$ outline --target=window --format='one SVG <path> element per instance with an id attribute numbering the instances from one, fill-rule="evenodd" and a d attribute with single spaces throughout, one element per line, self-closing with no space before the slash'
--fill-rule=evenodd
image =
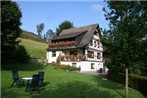
<path id="1" fill-rule="evenodd" d="M 100 59 L 100 53 L 97 53 L 97 59 Z"/>
<path id="2" fill-rule="evenodd" d="M 91 69 L 94 69 L 94 63 L 91 63 Z"/>
<path id="3" fill-rule="evenodd" d="M 75 67 L 76 67 L 76 63 L 72 63 L 72 66 Z"/>
<path id="4" fill-rule="evenodd" d="M 52 51 L 52 57 L 56 57 L 56 51 Z"/>
<path id="5" fill-rule="evenodd" d="M 97 40 L 97 44 L 99 45 L 97 45 L 99 49 L 100 45 L 100 40 Z"/>
<path id="6" fill-rule="evenodd" d="M 94 47 L 96 47 L 96 41 L 94 41 Z"/>
<path id="7" fill-rule="evenodd" d="M 94 52 L 92 51 L 88 51 L 88 58 L 94 58 Z"/>
<path id="8" fill-rule="evenodd" d="M 93 46 L 93 42 L 94 41 L 90 40 L 90 46 Z"/>

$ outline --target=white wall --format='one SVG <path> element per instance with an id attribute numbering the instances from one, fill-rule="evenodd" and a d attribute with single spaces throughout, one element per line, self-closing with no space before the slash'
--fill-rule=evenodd
<path id="1" fill-rule="evenodd" d="M 79 68 L 80 67 L 80 63 L 82 62 L 72 61 L 60 61 L 60 64 L 68 65 L 72 66 L 72 63 L 76 63 L 76 67 Z"/>
<path id="2" fill-rule="evenodd" d="M 51 63 L 56 62 L 59 55 L 62 54 L 62 51 L 56 51 L 56 56 L 54 57 L 52 57 L 52 51 L 48 51 L 47 53 L 47 57 L 48 63 Z"/>
<path id="3" fill-rule="evenodd" d="M 85 61 L 76 62 L 68 61 L 61 61 L 60 64 L 68 65 L 72 66 L 72 63 L 76 63 L 76 67 L 80 68 L 78 67 L 80 67 L 81 71 L 80 69 L 81 73 L 83 71 L 96 71 L 100 69 L 101 68 L 103 68 L 103 62 L 99 62 Z M 94 69 L 91 69 L 91 63 L 94 63 Z"/>
<path id="4" fill-rule="evenodd" d="M 94 62 L 90 61 L 92 62 L 88 61 L 82 61 L 80 65 L 81 65 L 80 68 L 81 66 L 81 71 L 96 71 L 100 69 L 101 68 L 103 68 L 103 62 Z M 94 63 L 94 69 L 91 69 L 91 63 Z"/>

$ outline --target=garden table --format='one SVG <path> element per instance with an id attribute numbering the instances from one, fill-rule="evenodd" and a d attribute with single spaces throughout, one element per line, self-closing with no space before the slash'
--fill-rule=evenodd
<path id="1" fill-rule="evenodd" d="M 25 91 L 27 91 L 29 87 L 30 82 L 29 84 L 30 80 L 32 80 L 32 77 L 24 77 L 21 79 L 27 81 L 27 83 Z"/>

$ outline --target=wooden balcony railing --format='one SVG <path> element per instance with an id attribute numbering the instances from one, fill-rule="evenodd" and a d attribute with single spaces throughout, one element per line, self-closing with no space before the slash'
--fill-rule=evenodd
<path id="1" fill-rule="evenodd" d="M 77 56 L 71 55 L 69 56 L 59 56 L 58 59 L 60 61 L 83 61 L 87 58 L 85 56 L 81 55 Z"/>
<path id="2" fill-rule="evenodd" d="M 76 41 L 60 41 L 58 42 L 51 42 L 47 45 L 50 45 L 48 46 L 53 48 L 56 47 L 68 47 L 75 46 L 77 44 Z"/>

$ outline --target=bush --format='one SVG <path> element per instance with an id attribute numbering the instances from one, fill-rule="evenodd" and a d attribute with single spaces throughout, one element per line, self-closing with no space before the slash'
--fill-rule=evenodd
<path id="1" fill-rule="evenodd" d="M 75 66 L 70 66 L 69 71 L 80 71 L 80 68 L 74 67 Z"/>
<path id="2" fill-rule="evenodd" d="M 129 74 L 129 79 L 128 77 L 129 81 L 129 87 L 131 87 L 141 92 L 146 95 L 147 95 L 147 77 L 141 76 L 134 74 Z M 109 75 L 109 78 L 112 80 L 120 83 L 125 84 L 125 73 L 116 73 L 114 72 L 113 74 Z"/>
<path id="3" fill-rule="evenodd" d="M 2 64 L 16 63 L 26 63 L 30 61 L 30 57 L 27 53 L 25 48 L 23 46 L 19 45 L 18 45 L 13 48 L 10 49 L 12 50 L 7 50 L 7 54 L 3 55 L 2 58 Z"/>
<path id="4" fill-rule="evenodd" d="M 30 58 L 30 57 L 27 53 L 26 48 L 25 50 L 24 46 L 20 45 L 21 46 L 17 46 L 15 52 L 14 51 L 15 56 L 13 57 L 17 60 L 15 61 L 21 63 L 25 63 L 29 62 Z"/>
<path id="5" fill-rule="evenodd" d="M 129 77 L 129 86 L 133 88 L 138 90 L 144 94 L 147 95 L 147 77 L 137 75 L 133 74 L 130 74 Z"/>
<path id="6" fill-rule="evenodd" d="M 59 69 L 72 71 L 80 70 L 80 68 L 74 67 L 69 65 L 65 65 L 56 63 L 51 64 L 53 65 L 55 69 Z"/>

